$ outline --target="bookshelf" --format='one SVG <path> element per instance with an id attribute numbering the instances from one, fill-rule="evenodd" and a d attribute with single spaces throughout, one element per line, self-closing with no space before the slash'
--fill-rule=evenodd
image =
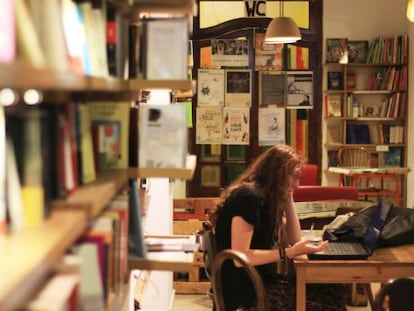
<path id="1" fill-rule="evenodd" d="M 370 163 L 366 169 L 367 173 L 372 173 L 376 168 L 379 175 L 382 170 L 393 170 L 397 172 L 401 187 L 400 197 L 402 205 L 406 196 L 407 150 L 407 115 L 408 105 L 407 101 L 408 85 L 407 81 L 408 71 L 408 38 L 404 36 L 396 36 L 388 38 L 378 37 L 371 41 L 356 41 L 344 40 L 345 50 L 352 48 L 346 47 L 346 42 L 363 42 L 366 47 L 362 54 L 366 56 L 351 63 L 351 58 L 338 58 L 336 62 L 325 62 L 324 67 L 326 86 L 324 91 L 325 147 L 328 172 L 339 174 L 336 168 L 339 164 L 337 156 L 339 149 L 349 147 L 366 149 L 370 151 Z M 372 195 L 367 196 L 370 200 L 375 196 L 387 196 L 387 192 L 372 191 Z M 371 187 L 383 189 L 382 185 L 377 185 L 374 180 Z"/>
<path id="2" fill-rule="evenodd" d="M 23 308 L 42 286 L 53 271 L 55 266 L 78 239 L 83 236 L 90 223 L 101 215 L 106 206 L 122 191 L 126 189 L 129 178 L 145 177 L 138 173 L 138 168 L 131 167 L 123 169 L 99 172 L 94 181 L 80 186 L 66 197 L 53 198 L 48 213 L 41 226 L 1 235 L 0 252 L 8 255 L 0 257 L 0 272 L 4 278 L 0 285 L 0 310 L 14 310 Z M 21 99 L 26 90 L 34 89 L 42 93 L 44 102 L 52 102 L 57 105 L 62 105 L 69 100 L 78 100 L 87 101 L 92 98 L 109 101 L 129 100 L 134 101 L 138 99 L 140 90 L 155 88 L 167 88 L 179 90 L 187 90 L 192 88 L 192 81 L 182 80 L 162 80 L 127 79 L 116 77 L 81 74 L 73 71 L 61 71 L 45 67 L 39 68 L 22 59 L 17 50 L 15 59 L 7 63 L 0 63 L 0 89 L 11 89 L 19 97 L 11 107 L 2 107 L 6 113 L 16 108 L 29 109 Z M 106 4 L 114 6 L 122 17 L 132 23 L 139 10 L 168 12 L 173 11 L 179 14 L 192 14 L 193 0 L 173 1 L 164 0 L 152 1 L 141 1 L 107 0 Z M 168 170 L 168 172 L 153 172 L 149 175 L 160 177 L 191 179 L 195 165 L 195 158 L 191 158 L 188 168 L 181 170 Z M 123 305 L 129 288 L 123 284 L 117 298 L 112 295 L 107 297 L 107 310 L 116 309 L 114 305 Z"/>

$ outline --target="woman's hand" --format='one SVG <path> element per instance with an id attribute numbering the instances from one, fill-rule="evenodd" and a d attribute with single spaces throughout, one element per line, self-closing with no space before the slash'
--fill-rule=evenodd
<path id="1" fill-rule="evenodd" d="M 302 239 L 294 244 L 294 245 L 286 249 L 286 256 L 289 258 L 293 258 L 297 256 L 307 254 L 314 253 L 320 251 L 322 251 L 326 246 L 330 242 L 326 240 L 318 243 L 318 244 L 313 243 L 310 239 Z"/>

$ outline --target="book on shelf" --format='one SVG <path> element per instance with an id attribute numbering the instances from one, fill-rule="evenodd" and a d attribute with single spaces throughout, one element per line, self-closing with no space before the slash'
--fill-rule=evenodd
<path id="1" fill-rule="evenodd" d="M 87 46 L 88 59 L 90 66 L 90 74 L 94 76 L 104 77 L 108 77 L 108 66 L 106 46 L 106 33 L 105 12 L 103 12 L 103 7 L 98 7 L 92 6 L 91 2 L 81 2 L 77 4 L 78 8 L 85 31 L 85 35 Z"/>
<path id="2" fill-rule="evenodd" d="M 383 153 L 383 166 L 386 167 L 401 167 L 402 165 L 402 148 L 394 147 L 396 148 L 389 148 L 389 150 Z"/>
<path id="3" fill-rule="evenodd" d="M 327 79 L 328 90 L 343 90 L 344 86 L 343 82 L 343 72 L 331 71 L 330 70 L 327 74 Z"/>
<path id="4" fill-rule="evenodd" d="M 98 162 L 97 166 L 99 170 L 112 169 L 127 169 L 129 162 L 128 138 L 129 134 L 130 102 L 91 102 L 90 108 L 92 127 L 94 129 L 93 133 L 97 142 L 98 150 L 94 150 L 97 155 Z"/>
<path id="5" fill-rule="evenodd" d="M 34 298 L 32 299 L 25 305 L 24 310 L 31 311 L 36 311 L 40 310 L 47 311 L 57 310 L 76 311 L 80 311 L 80 291 L 81 285 L 80 278 L 80 274 L 75 272 L 67 273 L 69 272 L 54 272 L 52 276 L 50 276 L 46 282 L 36 294 Z"/>
<path id="6" fill-rule="evenodd" d="M 172 104 L 173 105 L 142 105 L 139 109 L 139 167 L 146 168 L 186 168 L 186 161 L 188 144 L 187 121 L 187 112 L 184 106 Z"/>
<path id="7" fill-rule="evenodd" d="M 130 249 L 132 253 L 139 257 L 143 258 L 147 258 L 147 252 L 144 239 L 143 216 L 144 211 L 143 206 L 144 203 L 140 198 L 138 186 L 138 183 L 136 179 L 129 179 L 129 215 L 128 238 L 128 244 Z"/>
<path id="8" fill-rule="evenodd" d="M 347 90 L 355 90 L 357 87 L 357 74 L 355 72 L 349 71 L 348 71 L 346 75 L 346 84 Z"/>
<path id="9" fill-rule="evenodd" d="M 44 0 L 40 1 L 34 0 L 27 0 L 30 15 L 31 15 L 40 43 L 42 49 L 45 56 L 46 67 L 53 70 L 62 71 L 67 71 L 69 67 L 69 59 L 65 40 L 61 7 L 61 0 Z"/>
<path id="10" fill-rule="evenodd" d="M 80 280 L 81 284 L 80 291 L 80 297 L 81 305 L 83 310 L 105 310 L 104 274 L 105 246 L 104 241 L 102 237 L 91 237 L 87 238 L 84 238 L 77 242 L 77 244 L 71 247 L 71 251 L 80 257 L 81 262 L 80 267 Z"/>
<path id="11" fill-rule="evenodd" d="M 45 56 L 31 15 L 29 9 L 27 2 L 24 0 L 17 0 L 13 2 L 15 6 L 16 30 L 16 37 L 17 49 L 18 53 L 17 57 L 27 63 L 35 67 L 40 68 L 45 68 L 46 62 Z"/>
<path id="12" fill-rule="evenodd" d="M 173 80 L 187 80 L 188 64 L 188 31 L 188 20 L 185 18 L 170 18 L 168 19 L 148 19 L 143 21 L 144 50 L 143 48 L 144 57 L 143 66 L 144 78 L 148 79 Z"/>
<path id="13" fill-rule="evenodd" d="M 326 62 L 329 63 L 348 63 L 347 38 L 327 38 L 326 41 Z"/>
<path id="14" fill-rule="evenodd" d="M 15 60 L 16 54 L 16 30 L 14 8 L 14 0 L 3 0 L 0 4 L 0 28 L 2 31 L 2 35 L 0 38 L 0 63 L 9 63 Z"/>
<path id="15" fill-rule="evenodd" d="M 7 138 L 6 159 L 6 186 L 7 194 L 6 192 L 7 204 L 7 211 L 9 219 L 8 230 L 11 232 L 18 232 L 24 228 L 24 218 L 23 203 L 21 193 L 21 184 L 16 161 L 14 147 L 13 143 L 10 137 Z"/>
<path id="16" fill-rule="evenodd" d="M 79 162 L 79 168 L 80 184 L 86 184 L 95 180 L 96 178 L 96 168 L 95 164 L 93 142 L 91 124 L 91 117 L 90 106 L 86 103 L 80 103 L 76 105 L 76 130 L 77 146 Z"/>
<path id="17" fill-rule="evenodd" d="M 342 115 L 342 95 L 340 94 L 327 94 L 326 97 L 326 106 L 327 116 L 330 117 L 341 117 Z"/>
<path id="18" fill-rule="evenodd" d="M 6 173 L 7 165 L 7 147 L 8 147 L 6 135 L 6 125 L 5 112 L 3 107 L 0 107 L 0 236 L 7 233 L 7 201 L 8 197 L 7 188 L 7 171 Z"/>
<path id="19" fill-rule="evenodd" d="M 32 228 L 40 226 L 42 224 L 46 214 L 45 205 L 44 180 L 43 177 L 44 169 L 43 165 L 49 165 L 43 161 L 42 134 L 42 112 L 38 109 L 30 109 L 16 114 L 7 116 L 6 126 L 8 135 L 9 135 L 14 145 L 15 156 L 21 185 L 21 194 L 22 198 L 24 223 L 27 228 Z"/>
<path id="20" fill-rule="evenodd" d="M 366 61 L 368 51 L 368 47 L 369 43 L 367 40 L 348 40 L 347 44 L 348 56 L 349 63 L 365 63 Z"/>

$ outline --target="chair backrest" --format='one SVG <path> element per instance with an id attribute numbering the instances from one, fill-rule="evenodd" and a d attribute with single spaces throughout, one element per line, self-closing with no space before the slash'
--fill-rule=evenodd
<path id="1" fill-rule="evenodd" d="M 370 152 L 366 149 L 361 147 L 359 148 L 350 148 L 346 147 L 348 148 L 341 148 L 338 152 L 338 160 L 339 164 L 341 167 L 364 168 L 370 167 Z"/>
<path id="2" fill-rule="evenodd" d="M 212 283 L 213 287 L 214 299 L 215 306 L 217 311 L 231 311 L 225 309 L 222 280 L 221 276 L 222 268 L 223 263 L 228 260 L 232 260 L 238 262 L 245 271 L 250 278 L 254 287 L 256 293 L 257 301 L 257 306 L 256 310 L 264 311 L 268 311 L 269 309 L 267 302 L 265 289 L 261 278 L 255 267 L 251 265 L 246 256 L 242 253 L 238 251 L 230 249 L 226 249 L 221 251 L 217 253 L 214 259 L 212 267 Z"/>
<path id="3" fill-rule="evenodd" d="M 374 300 L 373 311 L 381 311 L 385 310 L 394 311 L 408 311 L 413 310 L 414 298 L 414 278 L 399 278 L 390 280 L 389 282 L 381 287 Z M 383 308 L 383 303 L 388 295 L 388 309 Z"/>
<path id="4" fill-rule="evenodd" d="M 201 249 L 204 253 L 204 269 L 207 277 L 211 280 L 212 280 L 211 274 L 212 266 L 213 261 L 217 253 L 217 247 L 215 238 L 213 230 L 211 224 L 208 222 L 203 222 L 203 229 L 201 235 Z"/>
<path id="5" fill-rule="evenodd" d="M 299 180 L 299 184 L 302 186 L 318 185 L 318 166 L 315 164 L 306 163 L 303 168 L 303 170 Z"/>

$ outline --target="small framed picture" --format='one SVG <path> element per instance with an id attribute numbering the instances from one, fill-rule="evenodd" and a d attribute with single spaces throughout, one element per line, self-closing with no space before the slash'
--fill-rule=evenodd
<path id="1" fill-rule="evenodd" d="M 328 90 L 343 90 L 344 85 L 343 84 L 343 73 L 341 72 L 328 72 L 327 76 L 328 78 Z"/>
<path id="2" fill-rule="evenodd" d="M 368 51 L 368 41 L 366 40 L 349 40 L 347 50 L 348 48 L 348 59 L 349 63 L 365 63 Z"/>
<path id="3" fill-rule="evenodd" d="M 342 115 L 341 95 L 339 94 L 329 94 L 327 95 L 326 96 L 326 106 L 327 116 L 330 117 L 341 117 Z"/>

